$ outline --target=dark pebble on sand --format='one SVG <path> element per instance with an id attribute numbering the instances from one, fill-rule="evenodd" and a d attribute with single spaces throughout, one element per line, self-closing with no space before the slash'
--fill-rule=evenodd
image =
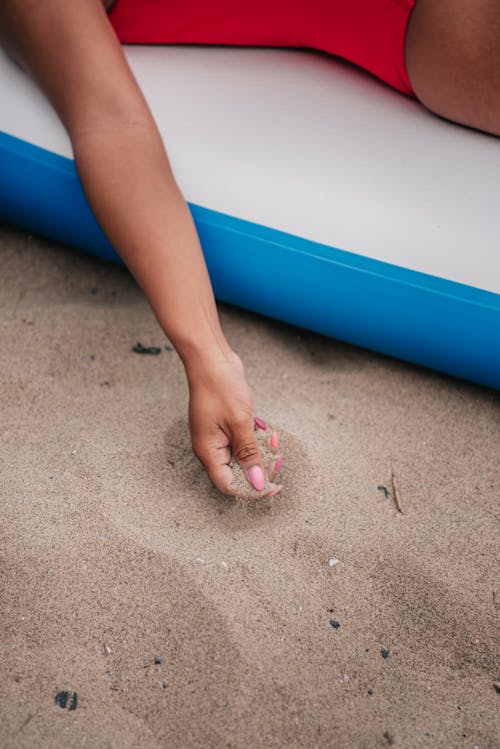
<path id="1" fill-rule="evenodd" d="M 390 655 L 390 651 L 385 649 L 382 649 L 381 652 L 382 657 L 385 659 L 387 659 Z"/>
<path id="2" fill-rule="evenodd" d="M 338 621 L 331 619 L 329 622 L 331 626 L 335 629 L 339 629 L 341 625 Z"/>
<path id="3" fill-rule="evenodd" d="M 167 345 L 166 344 L 165 349 L 170 352 L 174 350 L 173 346 L 169 345 Z"/>
<path id="4" fill-rule="evenodd" d="M 382 485 L 377 486 L 377 490 L 384 492 L 385 498 L 388 498 L 389 494 L 388 488 Z"/>
<path id="5" fill-rule="evenodd" d="M 157 355 L 161 353 L 161 348 L 152 346 L 150 347 L 144 347 L 139 341 L 132 349 L 133 352 L 140 354 L 144 354 Z"/>
<path id="6" fill-rule="evenodd" d="M 163 657 L 157 656 L 155 656 L 154 660 L 154 664 L 157 665 L 161 665 L 163 661 Z"/>
<path id="7" fill-rule="evenodd" d="M 71 711 L 77 709 L 78 700 L 76 691 L 71 693 L 67 691 L 58 691 L 55 697 L 55 703 L 65 710 L 66 706 Z"/>
<path id="8" fill-rule="evenodd" d="M 371 695 L 369 696 L 373 695 L 374 691 L 373 693 L 373 689 L 369 688 L 367 691 L 368 695 Z"/>

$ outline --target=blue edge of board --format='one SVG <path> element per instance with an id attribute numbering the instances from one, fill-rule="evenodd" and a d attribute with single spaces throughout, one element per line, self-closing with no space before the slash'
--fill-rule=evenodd
<path id="1" fill-rule="evenodd" d="M 317 243 L 195 205 L 189 205 L 200 237 L 217 299 L 310 330 L 500 390 L 500 295 L 403 268 Z M 4 133 L 0 133 L 0 218 L 63 243 L 113 261 L 121 262 L 99 227 L 84 197 L 73 161 Z"/>

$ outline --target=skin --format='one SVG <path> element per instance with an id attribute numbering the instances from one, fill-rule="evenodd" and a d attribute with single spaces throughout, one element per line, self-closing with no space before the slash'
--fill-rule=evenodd
<path id="1" fill-rule="evenodd" d="M 225 494 L 232 495 L 231 451 L 256 490 L 264 488 L 262 459 L 254 434 L 252 393 L 246 381 L 242 362 L 231 348 L 221 328 L 204 259 L 190 212 L 175 180 L 158 130 L 99 0 L 2 0 L 0 7 L 1 41 L 9 53 L 17 59 L 39 84 L 55 107 L 70 136 L 77 168 L 84 191 L 100 225 L 144 291 L 159 322 L 184 363 L 189 386 L 189 420 L 193 448 L 215 486 Z M 275 486 L 268 483 L 263 494 L 275 491 Z"/>
<path id="2" fill-rule="evenodd" d="M 241 361 L 231 348 L 221 328 L 206 267 L 190 212 L 175 180 L 159 132 L 108 21 L 105 8 L 114 3 L 110 0 L 4 0 L 0 1 L 0 42 L 25 68 L 45 92 L 64 123 L 72 143 L 77 168 L 86 197 L 107 236 L 145 292 L 157 319 L 179 354 L 185 368 L 189 386 L 189 420 L 193 449 L 219 491 L 232 495 L 231 451 L 255 489 L 261 487 L 263 462 L 254 434 L 252 396 Z M 435 114 L 500 136 L 500 3 L 496 0 L 418 0 L 409 22 L 405 51 L 409 78 L 421 102 Z M 278 487 L 268 484 L 262 494 L 275 493 Z"/>
<path id="3" fill-rule="evenodd" d="M 411 15 L 407 31 L 405 54 L 408 75 L 415 92 L 422 103 L 433 113 L 452 121 L 499 136 L 500 130 L 500 0 L 417 0 L 416 6 Z"/>

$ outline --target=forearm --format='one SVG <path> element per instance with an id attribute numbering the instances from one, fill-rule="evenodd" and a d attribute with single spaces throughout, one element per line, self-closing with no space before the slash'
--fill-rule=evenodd
<path id="1" fill-rule="evenodd" d="M 8 48 L 34 76 L 58 112 L 70 135 L 83 188 L 101 226 L 144 290 L 162 326 L 186 364 L 196 359 L 202 349 L 226 351 L 227 344 L 220 328 L 210 283 L 194 226 L 188 209 L 175 183 L 161 139 L 143 96 L 130 70 L 99 1 L 82 0 L 69 3 L 65 0 L 46 0 L 42 3 L 27 3 L 22 0 L 5 0 L 0 6 L 0 36 Z"/>
<path id="2" fill-rule="evenodd" d="M 163 329 L 174 344 L 185 364 L 190 390 L 189 417 L 193 448 L 215 485 L 224 493 L 235 494 L 231 461 L 235 457 L 255 489 L 273 494 L 280 488 L 265 482 L 261 455 L 254 436 L 252 395 L 245 378 L 242 363 L 227 343 L 221 329 L 206 267 L 190 212 L 174 180 L 162 142 L 147 105 L 109 23 L 100 0 L 29 0 L 0 0 L 0 41 L 36 80 L 60 116 L 70 136 L 81 182 L 98 222 L 143 289 Z"/>
<path id="3" fill-rule="evenodd" d="M 196 231 L 188 208 L 173 177 L 161 140 L 154 125 L 147 121 L 136 123 L 103 125 L 97 130 L 80 133 L 72 139 L 78 172 L 89 202 L 104 231 L 143 289 L 163 329 L 176 348 L 187 368 L 207 354 L 227 354 L 230 350 L 220 327 L 212 290 Z"/>

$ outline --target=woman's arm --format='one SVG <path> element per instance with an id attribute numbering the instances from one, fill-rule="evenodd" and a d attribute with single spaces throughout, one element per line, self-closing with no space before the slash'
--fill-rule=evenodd
<path id="1" fill-rule="evenodd" d="M 205 466 L 214 484 L 224 493 L 231 493 L 230 448 L 255 488 L 262 489 L 264 481 L 261 458 L 253 433 L 253 408 L 251 392 L 245 380 L 242 363 L 230 347 L 221 329 L 210 282 L 192 218 L 173 176 L 160 135 L 143 96 L 128 65 L 100 0 L 2 0 L 0 7 L 1 42 L 17 58 L 44 90 L 67 128 L 73 147 L 76 165 L 86 196 L 103 230 L 142 287 L 162 327 L 180 355 L 186 369 L 190 392 L 190 425 L 194 451 Z"/>

